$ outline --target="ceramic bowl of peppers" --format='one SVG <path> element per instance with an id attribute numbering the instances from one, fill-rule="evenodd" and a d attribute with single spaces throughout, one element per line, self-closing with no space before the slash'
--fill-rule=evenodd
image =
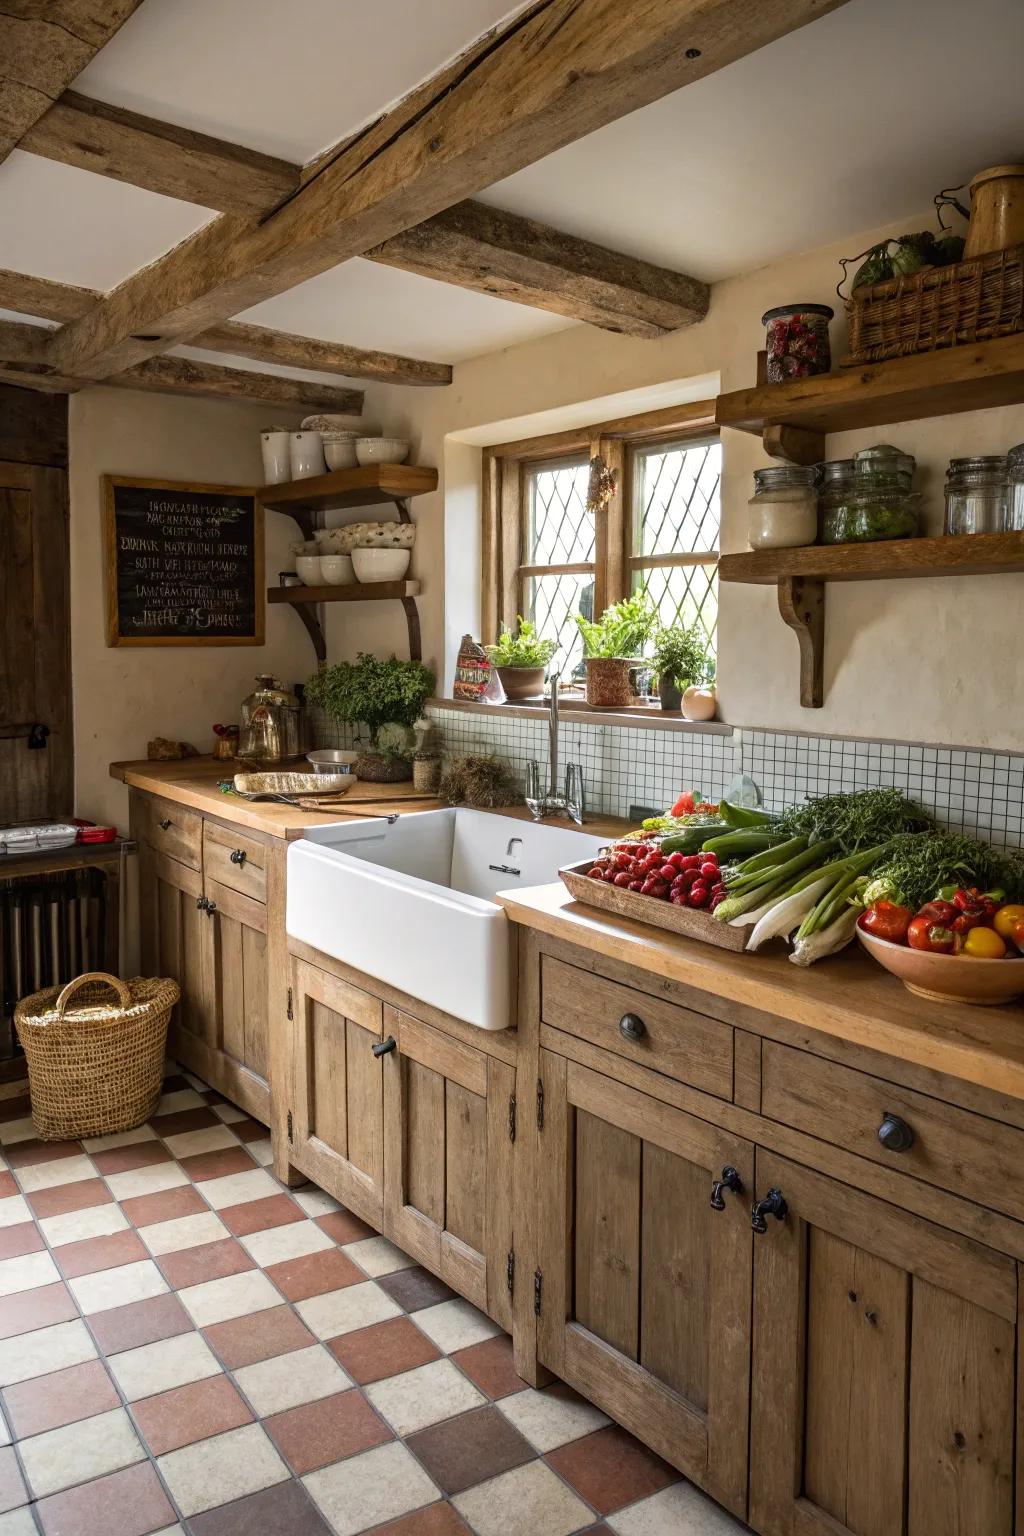
<path id="1" fill-rule="evenodd" d="M 991 1005 L 1007 1003 L 1024 992 L 1024 905 L 1003 902 L 1000 892 L 982 892 L 975 888 L 944 887 L 935 899 L 925 904 L 917 913 L 885 900 L 868 907 L 858 921 L 858 939 L 871 955 L 886 969 L 900 978 L 909 991 L 932 1000 Z"/>

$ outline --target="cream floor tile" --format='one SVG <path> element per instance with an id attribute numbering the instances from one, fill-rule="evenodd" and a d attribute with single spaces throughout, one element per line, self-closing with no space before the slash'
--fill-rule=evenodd
<path id="1" fill-rule="evenodd" d="M 281 1305 L 282 1296 L 268 1278 L 259 1270 L 252 1270 L 187 1287 L 177 1293 L 179 1298 L 198 1328 Z"/>
<path id="2" fill-rule="evenodd" d="M 36 1524 L 28 1507 L 24 1507 L 5 1514 L 0 1514 L 0 1536 L 38 1536 Z"/>
<path id="3" fill-rule="evenodd" d="M 153 1255 L 172 1253 L 190 1247 L 221 1240 L 229 1236 L 228 1230 L 214 1211 L 205 1211 L 139 1228 L 139 1234 Z"/>
<path id="4" fill-rule="evenodd" d="M 611 1420 L 599 1410 L 583 1400 L 566 1400 L 548 1390 L 540 1391 L 531 1388 L 498 1401 L 496 1405 L 533 1446 L 543 1454 L 608 1424 Z"/>
<path id="5" fill-rule="evenodd" d="M 16 1177 L 25 1193 L 32 1193 L 67 1183 L 77 1182 L 97 1176 L 97 1170 L 89 1157 L 85 1155 L 75 1155 L 68 1157 L 30 1165 L 16 1170 Z"/>
<path id="6" fill-rule="evenodd" d="M 156 1139 L 156 1133 L 147 1122 L 130 1130 L 83 1139 L 82 1143 L 88 1153 L 113 1149 L 147 1140 Z"/>
<path id="7" fill-rule="evenodd" d="M 18 1335 L 0 1342 L 0 1387 L 11 1385 L 95 1358 L 97 1353 L 85 1323 L 79 1319 Z"/>
<path id="8" fill-rule="evenodd" d="M 32 1214 L 23 1195 L 14 1195 L 0 1199 L 0 1228 L 18 1224 L 32 1219 Z"/>
<path id="9" fill-rule="evenodd" d="M 146 1453 L 125 1410 L 120 1408 L 20 1441 L 18 1446 L 34 1497 L 38 1498 L 104 1475 L 145 1459 Z"/>
<path id="10" fill-rule="evenodd" d="M 126 1399 L 132 1402 L 193 1382 L 220 1374 L 221 1368 L 209 1346 L 198 1332 L 190 1332 L 125 1351 L 109 1357 L 108 1364 Z"/>
<path id="11" fill-rule="evenodd" d="M 209 1085 L 190 1072 L 179 1067 L 178 1072 L 197 1093 L 203 1094 L 209 1091 Z M 166 1075 L 174 1075 L 170 1073 Z"/>
<path id="12" fill-rule="evenodd" d="M 328 1339 L 400 1315 L 402 1309 L 375 1283 L 368 1281 L 297 1302 L 296 1309 L 309 1329 L 319 1338 Z"/>
<path id="13" fill-rule="evenodd" d="M 206 1108 L 206 1102 L 195 1089 L 176 1090 L 163 1095 L 160 1099 L 154 1115 L 163 1115 L 196 1108 Z"/>
<path id="14" fill-rule="evenodd" d="M 169 1288 L 159 1270 L 152 1260 L 144 1260 L 78 1277 L 67 1282 L 82 1312 L 87 1316 L 167 1292 Z"/>
<path id="15" fill-rule="evenodd" d="M 157 1464 L 181 1513 L 188 1517 L 286 1480 L 291 1474 L 260 1425 L 253 1424 L 199 1442 L 158 1458 Z"/>
<path id="16" fill-rule="evenodd" d="M 333 1357 L 321 1344 L 262 1361 L 234 1371 L 235 1380 L 261 1418 L 301 1404 L 314 1401 L 345 1390 L 353 1382 Z"/>
<path id="17" fill-rule="evenodd" d="M 337 1463 L 303 1478 L 306 1487 L 338 1536 L 353 1536 L 386 1521 L 396 1520 L 403 1515 L 436 1501 L 441 1496 L 437 1487 L 408 1450 L 398 1442 L 392 1442 Z"/>
<path id="18" fill-rule="evenodd" d="M 116 1203 L 110 1201 L 103 1204 L 42 1219 L 38 1224 L 48 1243 L 54 1248 L 70 1242 L 111 1234 L 128 1228 L 128 1221 Z"/>
<path id="19" fill-rule="evenodd" d="M 223 1122 L 230 1124 L 247 1118 L 246 1113 L 230 1102 L 211 1106 L 215 1115 Z"/>
<path id="20" fill-rule="evenodd" d="M 593 1523 L 593 1513 L 545 1463 L 536 1461 L 507 1472 L 454 1497 L 451 1501 L 479 1536 L 529 1536 L 542 1532 L 547 1536 L 567 1536 Z"/>
<path id="21" fill-rule="evenodd" d="M 363 1390 L 376 1409 L 401 1437 L 487 1402 L 483 1396 L 449 1360 L 440 1360 L 366 1386 Z"/>
<path id="22" fill-rule="evenodd" d="M 315 1217 L 338 1211 L 341 1207 L 339 1202 L 321 1190 L 314 1188 L 293 1192 L 293 1197 L 308 1216 Z"/>
<path id="23" fill-rule="evenodd" d="M 16 1294 L 60 1280 L 61 1276 L 49 1253 L 40 1251 L 0 1261 L 0 1297 Z"/>
<path id="24" fill-rule="evenodd" d="M 196 1187 L 214 1209 L 220 1209 L 281 1193 L 281 1187 L 265 1170 L 257 1168 L 234 1174 L 199 1182 Z"/>
<path id="25" fill-rule="evenodd" d="M 271 1140 L 268 1138 L 246 1143 L 246 1149 L 253 1158 L 262 1166 L 267 1167 L 273 1163 L 273 1149 Z"/>
<path id="26" fill-rule="evenodd" d="M 672 1486 L 617 1513 L 606 1517 L 608 1525 L 619 1536 L 747 1536 L 747 1528 L 689 1483 L 681 1483 Z"/>
<path id="27" fill-rule="evenodd" d="M 332 1239 L 312 1220 L 287 1223 L 279 1227 L 271 1228 L 240 1237 L 239 1241 L 256 1263 L 264 1267 L 333 1247 Z"/>
<path id="28" fill-rule="evenodd" d="M 164 1142 L 173 1156 L 179 1159 L 239 1145 L 237 1138 L 223 1125 L 207 1127 L 166 1137 Z"/>
<path id="29" fill-rule="evenodd" d="M 377 1277 L 415 1266 L 417 1261 L 382 1236 L 376 1236 L 345 1245 L 343 1251 L 359 1265 L 370 1276 Z"/>
<path id="30" fill-rule="evenodd" d="M 414 1315 L 415 1324 L 445 1353 L 449 1354 L 495 1336 L 502 1331 L 498 1325 L 464 1299 L 456 1298 L 418 1311 Z"/>
<path id="31" fill-rule="evenodd" d="M 8 1146 L 23 1140 L 34 1138 L 36 1134 L 32 1118 L 28 1116 L 0 1124 L 0 1145 Z"/>
<path id="32" fill-rule="evenodd" d="M 179 1187 L 189 1182 L 187 1174 L 177 1163 L 168 1162 L 109 1175 L 106 1180 L 107 1186 L 117 1200 L 122 1201 L 138 1196 L 161 1192 L 167 1189 Z"/>
<path id="33" fill-rule="evenodd" d="M 1 1411 L 0 1413 L 0 1446 L 7 1445 L 11 1443 L 11 1434 Z"/>

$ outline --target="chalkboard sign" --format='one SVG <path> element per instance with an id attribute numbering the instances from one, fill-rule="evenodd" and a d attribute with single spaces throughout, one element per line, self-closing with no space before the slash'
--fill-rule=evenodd
<path id="1" fill-rule="evenodd" d="M 254 494 L 238 487 L 188 484 L 105 476 L 108 645 L 261 645 L 264 639 L 264 619 L 262 509 Z"/>

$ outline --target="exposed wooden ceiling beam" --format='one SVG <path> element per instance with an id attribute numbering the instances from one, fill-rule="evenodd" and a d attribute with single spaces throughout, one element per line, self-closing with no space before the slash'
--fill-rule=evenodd
<path id="1" fill-rule="evenodd" d="M 656 337 L 700 321 L 708 311 L 710 287 L 692 278 L 557 231 L 542 223 L 500 211 L 475 201 L 463 201 L 366 253 L 371 260 L 585 322 L 608 330 L 638 337 Z"/>
<path id="2" fill-rule="evenodd" d="M 48 0 L 44 5 L 37 0 L 9 0 L 0 14 L 0 159 L 1 163 L 136 9 L 142 0 Z"/>
<path id="3" fill-rule="evenodd" d="M 61 283 L 5 269 L 0 269 L 0 308 L 40 318 L 64 323 L 82 317 L 103 296 L 95 290 Z"/>
<path id="4" fill-rule="evenodd" d="M 256 226 L 232 214 L 219 217 L 151 266 L 135 274 L 53 340 L 53 363 L 66 372 L 115 373 L 353 256 L 357 256 L 574 140 L 717 70 L 846 2 L 842 0 L 534 0 L 534 4 L 488 35 L 349 143 L 276 212 Z"/>
<path id="5" fill-rule="evenodd" d="M 24 135 L 20 148 L 51 159 L 208 208 L 253 217 L 262 216 L 299 187 L 299 169 L 285 161 L 172 124 L 156 120 L 67 91 Z"/>

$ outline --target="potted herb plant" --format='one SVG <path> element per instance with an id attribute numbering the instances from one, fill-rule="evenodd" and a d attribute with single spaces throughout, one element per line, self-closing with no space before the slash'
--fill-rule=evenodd
<path id="1" fill-rule="evenodd" d="M 354 765 L 357 777 L 374 782 L 398 782 L 412 777 L 410 736 L 412 727 L 435 688 L 435 673 L 419 661 L 402 661 L 393 655 L 385 660 L 360 651 L 355 662 L 342 662 L 320 670 L 309 679 L 306 690 L 307 701 L 321 707 L 336 720 L 367 728 L 370 750 L 362 752 Z"/>
<path id="2" fill-rule="evenodd" d="M 655 635 L 652 657 L 652 664 L 658 676 L 658 690 L 662 709 L 668 711 L 681 710 L 683 689 L 705 682 L 709 674 L 709 659 L 706 633 L 696 624 L 688 628 L 678 625 L 659 629 Z"/>
<path id="3" fill-rule="evenodd" d="M 543 693 L 546 668 L 557 648 L 557 642 L 550 639 L 543 639 L 538 635 L 534 624 L 520 615 L 517 620 L 518 634 L 503 625 L 498 643 L 484 647 L 497 672 L 509 701 L 526 699 Z"/>
<path id="4" fill-rule="evenodd" d="M 634 698 L 629 671 L 636 666 L 657 623 L 656 610 L 646 593 L 639 592 L 605 609 L 599 620 L 590 620 L 579 614 L 574 616 L 583 641 L 586 673 L 586 700 L 593 708 L 622 708 L 632 704 Z"/>

